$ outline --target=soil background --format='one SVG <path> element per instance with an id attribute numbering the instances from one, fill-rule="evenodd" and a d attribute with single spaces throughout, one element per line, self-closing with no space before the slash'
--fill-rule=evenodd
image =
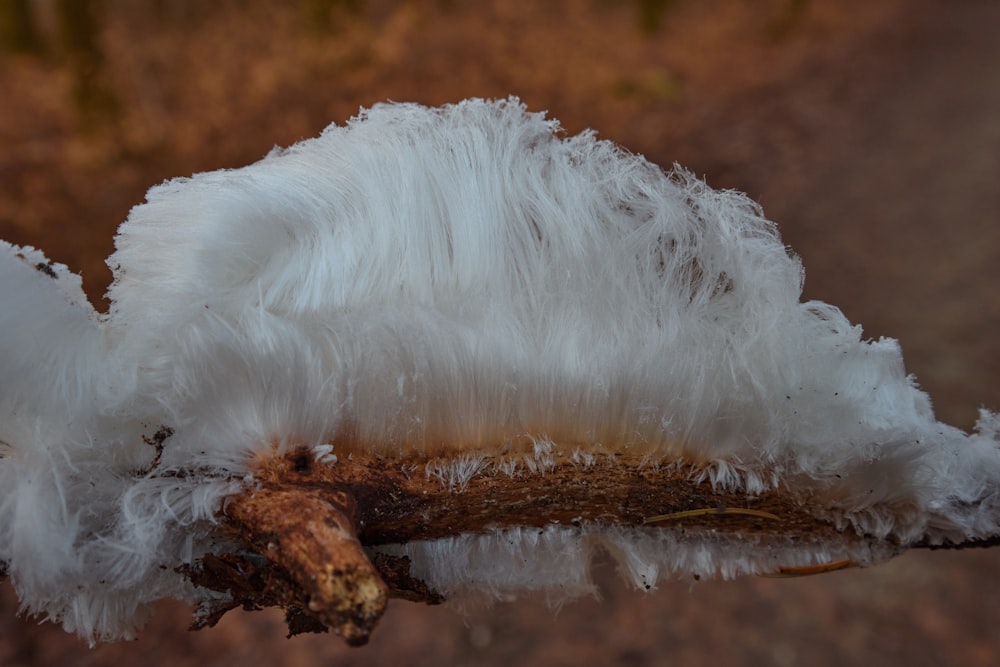
<path id="1" fill-rule="evenodd" d="M 43 248 L 51 258 L 83 272 L 86 290 L 102 306 L 114 231 L 147 188 L 170 177 L 245 164 L 384 99 L 439 104 L 469 97 L 518 96 L 534 110 L 548 110 L 572 134 L 588 127 L 663 166 L 679 162 L 718 187 L 741 189 L 757 199 L 807 267 L 805 298 L 834 302 L 871 337 L 894 336 L 943 421 L 971 429 L 980 405 L 1000 409 L 1000 14 L 997 0 L 565 0 L 533 4 L 514 0 L 411 2 L 348 0 L 173 0 L 7 0 L 0 13 L 0 238 Z M 0 588 L 0 665 L 130 665 L 599 665 L 995 665 L 1000 663 L 1000 549 L 962 552 L 911 552 L 882 567 L 800 579 L 665 583 L 654 594 L 628 591 L 609 566 L 598 569 L 603 599 L 574 602 L 554 611 L 539 599 L 520 600 L 462 616 L 451 609 L 394 601 L 368 647 L 351 649 L 329 634 L 285 639 L 280 612 L 230 613 L 215 629 L 188 633 L 189 609 L 165 601 L 138 641 L 90 647 L 51 624 L 16 617 L 17 601 L 9 583 Z"/>

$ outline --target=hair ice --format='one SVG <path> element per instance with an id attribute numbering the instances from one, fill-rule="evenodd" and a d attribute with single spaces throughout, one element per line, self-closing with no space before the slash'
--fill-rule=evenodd
<path id="1" fill-rule="evenodd" d="M 999 417 L 985 411 L 973 436 L 935 421 L 928 399 L 907 375 L 895 340 L 868 341 L 832 305 L 800 302 L 803 271 L 755 204 L 740 193 L 715 191 L 679 167 L 667 172 L 589 132 L 564 138 L 557 124 L 511 100 L 473 100 L 434 109 L 411 104 L 384 104 L 248 167 L 175 179 L 153 188 L 120 229 L 110 263 L 115 275 L 108 314 L 94 313 L 73 274 L 33 249 L 0 245 L 0 554 L 27 611 L 43 613 L 88 638 L 129 637 L 149 603 L 166 595 L 195 600 L 205 597 L 174 570 L 219 546 L 212 520 L 224 498 L 242 488 L 252 455 L 274 447 L 309 446 L 326 464 L 337 465 L 333 441 L 348 439 L 387 456 L 406 451 L 455 452 L 454 465 L 425 471 L 456 490 L 483 468 L 482 456 L 528 440 L 536 445 L 528 463 L 542 469 L 553 446 L 587 462 L 594 447 L 644 452 L 654 461 L 684 458 L 705 462 L 713 483 L 755 492 L 781 483 L 820 490 L 846 527 L 900 541 L 980 538 L 998 533 L 1000 472 Z M 416 572 L 441 591 L 555 589 L 577 593 L 589 587 L 589 561 L 595 548 L 611 553 L 631 581 L 648 587 L 670 572 L 729 575 L 762 571 L 779 556 L 790 564 L 825 555 L 824 545 L 682 544 L 661 530 L 590 526 L 487 534 L 383 548 L 411 556 Z M 852 554 L 867 563 L 888 554 Z"/>

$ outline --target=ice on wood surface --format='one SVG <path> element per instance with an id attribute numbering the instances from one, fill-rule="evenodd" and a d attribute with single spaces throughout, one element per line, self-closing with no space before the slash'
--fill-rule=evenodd
<path id="1" fill-rule="evenodd" d="M 998 533 L 1000 466 L 997 415 L 985 412 L 972 435 L 936 422 L 928 398 L 907 375 L 895 340 L 870 341 L 832 305 L 800 302 L 803 268 L 755 203 L 740 193 L 716 191 L 681 168 L 662 169 L 591 133 L 566 137 L 556 123 L 512 100 L 472 100 L 439 108 L 386 103 L 247 167 L 175 179 L 153 188 L 121 227 L 109 263 L 114 271 L 110 312 L 98 315 L 85 300 L 76 275 L 30 248 L 0 246 L 0 554 L 27 610 L 46 614 L 85 636 L 102 639 L 131 635 L 149 603 L 165 596 L 200 599 L 175 568 L 219 547 L 213 520 L 224 498 L 246 485 L 251 457 L 274 447 L 321 447 L 348 440 L 379 453 L 455 453 L 454 466 L 433 472 L 458 491 L 483 453 L 505 452 L 521 443 L 548 443 L 581 459 L 621 448 L 658 458 L 703 461 L 714 484 L 755 494 L 777 483 L 817 493 L 848 529 L 905 543 L 987 537 Z M 735 574 L 769 570 L 775 549 L 718 542 L 682 546 L 655 530 L 592 526 L 474 536 L 402 547 L 431 585 L 446 590 L 587 589 L 592 551 L 609 551 L 633 582 L 652 585 L 663 573 Z M 828 556 L 822 544 L 789 555 L 794 561 Z M 338 450 L 322 449 L 325 464 L 336 465 Z M 572 564 L 551 578 L 557 556 Z M 867 563 L 888 554 L 852 554 Z"/>

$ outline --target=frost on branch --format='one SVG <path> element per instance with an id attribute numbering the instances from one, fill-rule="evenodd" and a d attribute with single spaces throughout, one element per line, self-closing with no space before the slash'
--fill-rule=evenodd
<path id="1" fill-rule="evenodd" d="M 987 543 L 1000 533 L 1000 418 L 985 411 L 973 435 L 936 422 L 927 397 L 907 375 L 895 340 L 868 341 L 832 305 L 801 301 L 802 268 L 756 205 L 738 193 L 714 191 L 681 169 L 666 172 L 589 133 L 563 138 L 556 123 L 511 101 L 470 101 L 437 109 L 403 104 L 382 105 L 244 169 L 201 174 L 154 187 L 121 227 L 110 263 L 115 273 L 109 313 L 94 313 L 73 273 L 31 248 L 0 246 L 0 560 L 28 612 L 41 614 L 94 641 L 132 636 L 154 601 L 169 596 L 197 603 L 199 625 L 210 625 L 231 607 L 283 606 L 292 633 L 331 628 L 354 644 L 366 641 L 391 596 L 430 602 L 541 590 L 560 600 L 592 591 L 589 564 L 598 551 L 615 559 L 626 582 L 649 590 L 666 577 L 799 573 L 882 561 L 911 546 Z"/>

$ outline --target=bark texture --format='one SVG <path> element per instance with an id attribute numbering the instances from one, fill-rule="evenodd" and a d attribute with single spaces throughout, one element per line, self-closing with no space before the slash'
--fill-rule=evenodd
<path id="1" fill-rule="evenodd" d="M 823 507 L 782 488 L 755 495 L 721 490 L 700 479 L 701 465 L 683 461 L 657 462 L 625 453 L 590 455 L 528 452 L 501 456 L 469 453 L 444 458 L 415 454 L 389 459 L 355 451 L 332 463 L 317 462 L 314 452 L 304 449 L 259 460 L 254 469 L 256 484 L 228 501 L 221 519 L 247 548 L 238 553 L 212 555 L 189 574 L 196 584 L 229 594 L 231 600 L 203 610 L 197 626 L 212 625 L 230 608 L 284 607 L 291 634 L 332 629 L 352 645 L 364 644 L 384 611 L 389 596 L 435 604 L 443 599 L 426 585 L 410 576 L 408 560 L 379 554 L 370 559 L 363 547 L 426 540 L 515 526 L 578 525 L 587 522 L 632 526 L 651 525 L 693 534 L 705 532 L 747 537 L 761 543 L 799 539 L 812 542 L 842 543 L 869 539 L 840 531 L 821 511 Z M 814 574 L 853 565 L 847 561 L 814 568 L 781 568 L 775 575 Z"/>

